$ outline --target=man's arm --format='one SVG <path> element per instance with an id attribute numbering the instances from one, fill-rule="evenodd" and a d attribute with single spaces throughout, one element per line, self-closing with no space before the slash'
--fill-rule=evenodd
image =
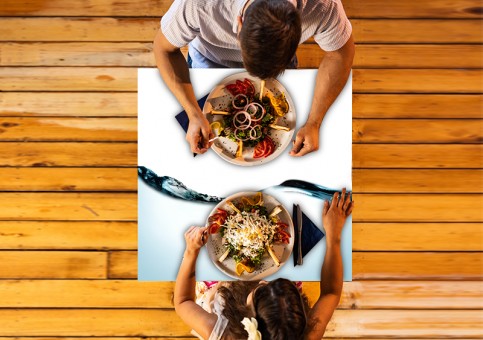
<path id="1" fill-rule="evenodd" d="M 154 52 L 157 66 L 162 77 L 168 87 L 185 110 L 189 118 L 189 126 L 186 138 L 189 143 L 193 152 L 198 153 L 203 153 L 207 151 L 210 146 L 209 139 L 213 137 L 210 125 L 204 116 L 201 109 L 198 104 L 190 80 L 188 66 L 183 55 L 178 47 L 172 45 L 166 38 L 160 29 L 157 34 L 154 41 Z"/>
<path id="2" fill-rule="evenodd" d="M 182 320 L 205 339 L 208 339 L 217 320 L 217 316 L 206 311 L 201 307 L 195 303 L 195 284 L 196 286 L 195 271 L 196 263 L 200 248 L 206 241 L 202 238 L 202 234 L 206 231 L 206 228 L 191 227 L 185 234 L 186 248 L 182 262 L 176 280 L 174 294 L 174 304 L 175 310 Z"/>
<path id="3" fill-rule="evenodd" d="M 346 219 L 351 213 L 353 208 L 353 202 L 350 201 L 350 195 L 345 195 L 347 190 L 343 189 L 342 195 L 335 193 L 331 203 L 324 201 L 323 216 L 323 222 L 326 233 L 326 240 L 327 244 L 324 262 L 321 271 L 320 296 L 309 313 L 308 330 L 305 339 L 321 339 L 330 320 L 336 308 L 339 303 L 343 284 L 343 270 L 340 243 L 341 233 Z"/>
<path id="4" fill-rule="evenodd" d="M 330 107 L 342 90 L 346 83 L 352 66 L 354 54 L 354 43 L 352 35 L 345 45 L 338 50 L 326 53 L 320 64 L 317 75 L 313 99 L 309 116 L 304 126 L 297 133 L 294 145 L 290 153 L 293 156 L 302 156 L 313 151 L 319 150 L 319 132 L 324 116 Z"/>

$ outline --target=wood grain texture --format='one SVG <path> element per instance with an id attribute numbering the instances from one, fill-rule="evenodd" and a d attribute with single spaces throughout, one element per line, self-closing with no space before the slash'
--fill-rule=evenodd
<path id="1" fill-rule="evenodd" d="M 83 252 L 69 251 L 65 252 L 59 251 L 0 251 L 0 279 L 19 279 L 30 278 L 69 279 L 76 278 L 81 279 L 105 279 L 107 271 L 107 254 L 104 252 Z M 0 329 L 0 333 L 4 325 Z"/>
<path id="2" fill-rule="evenodd" d="M 12 43 L 0 43 L 0 66 L 117 66 L 156 67 L 152 43 L 122 42 L 102 42 L 24 43 Z M 483 50 L 480 45 L 379 45 L 357 45 L 353 68 L 455 68 L 459 67 L 470 68 L 481 68 L 483 64 L 481 57 Z M 297 51 L 297 55 L 300 60 L 299 67 L 304 68 L 317 68 L 325 53 L 316 43 L 301 44 Z"/>
<path id="3" fill-rule="evenodd" d="M 112 309 L 102 310 L 52 310 L 30 309 L 28 310 L 0 310 L 0 318 L 5 321 L 6 326 L 0 333 L 4 336 L 176 336 L 190 336 L 189 329 L 177 316 L 173 310 L 130 309 L 126 310 Z M 480 311 L 433 311 L 429 313 L 425 311 L 413 311 L 337 310 L 327 328 L 326 338 L 354 337 L 354 333 L 362 337 L 380 337 L 396 335 L 403 337 L 431 338 L 436 336 L 466 338 L 479 336 L 480 331 L 479 323 L 481 316 Z M 448 322 L 449 316 L 452 321 L 450 326 Z"/>
<path id="4" fill-rule="evenodd" d="M 442 253 L 426 252 L 409 253 L 407 252 L 353 252 L 353 279 L 358 280 L 370 279 L 371 280 L 377 279 L 426 280 L 481 280 L 481 269 L 483 265 L 483 260 L 480 252 L 467 252 L 463 253 L 453 252 Z"/>
<path id="5" fill-rule="evenodd" d="M 52 17 L 48 18 L 36 17 L 0 17 L 0 41 L 11 42 L 29 41 L 50 42 L 60 41 L 71 42 L 120 42 L 151 43 L 156 33 L 160 28 L 160 18 L 144 18 L 134 17 L 130 18 L 112 17 L 101 18 L 97 17 Z M 409 19 L 383 20 L 352 19 L 351 22 L 356 44 L 365 44 L 369 43 L 380 44 L 392 43 L 413 44 L 438 44 L 445 43 L 470 44 L 482 42 L 480 20 L 434 20 Z M 428 62 L 417 58 L 415 59 L 424 63 Z M 308 42 L 314 42 L 311 38 Z"/>
<path id="6" fill-rule="evenodd" d="M 0 280 L 0 288 L 4 294 L 0 304 L 0 308 L 173 308 L 173 299 L 174 282 L 140 282 L 133 280 Z M 442 281 L 438 282 L 424 281 L 361 281 L 357 282 L 345 282 L 339 309 L 479 309 L 483 300 L 481 294 L 483 290 L 481 283 L 476 281 L 472 282 Z M 303 289 L 312 304 L 319 295 L 319 282 L 303 282 Z M 52 299 L 52 291 L 56 291 L 56 299 Z M 458 294 L 453 293 L 458 290 Z"/>
<path id="7" fill-rule="evenodd" d="M 136 195 L 128 193 L 24 193 L 0 193 L 0 199 L 3 203 L 0 212 L 0 220 L 39 220 L 46 221 L 50 220 L 69 221 L 135 221 L 137 217 Z"/>
<path id="8" fill-rule="evenodd" d="M 401 280 L 476 280 L 480 278 L 483 261 L 479 252 L 450 252 L 446 253 L 432 252 L 353 252 L 353 280 L 386 280 L 390 279 Z M 109 256 L 109 271 L 108 278 L 113 279 L 137 279 L 137 251 L 110 251 Z"/>
<path id="9" fill-rule="evenodd" d="M 416 252 L 423 251 L 481 251 L 483 247 L 483 223 L 412 223 L 352 223 L 353 235 L 353 251 L 412 251 Z"/>
<path id="10" fill-rule="evenodd" d="M 482 159 L 481 155 L 483 150 L 481 145 L 473 145 L 469 144 L 463 145 L 451 144 L 447 145 L 437 144 L 371 144 L 353 144 L 353 168 L 418 168 L 422 169 L 427 168 L 460 168 L 477 169 L 481 168 Z"/>
<path id="11" fill-rule="evenodd" d="M 58 166 L 98 166 L 103 167 L 110 166 L 123 167 L 137 165 L 137 143 L 67 143 L 63 142 L 55 143 L 35 142 L 31 143 L 13 142 L 4 142 L 0 144 L 0 153 L 4 155 L 5 159 L 0 159 L 0 166 L 24 166 L 35 167 Z"/>
<path id="12" fill-rule="evenodd" d="M 46 92 L 0 92 L 0 117 L 17 117 L 21 116 L 32 117 L 40 117 L 44 116 L 55 117 L 68 117 L 72 116 L 83 117 L 108 117 L 112 116 L 119 117 L 133 117 L 137 116 L 137 93 L 118 93 L 114 92 L 106 93 L 99 93 L 93 92 L 89 93 L 61 92 L 54 93 Z"/>
<path id="13" fill-rule="evenodd" d="M 369 194 L 361 194 L 352 196 L 358 209 L 354 209 L 353 216 L 353 222 L 445 222 L 483 222 L 483 211 L 480 209 L 483 203 L 483 196 L 479 194 Z"/>
<path id="14" fill-rule="evenodd" d="M 483 172 L 481 169 L 459 170 L 454 169 L 450 170 L 443 170 L 433 169 L 429 170 L 421 169 L 353 169 L 353 191 L 357 193 L 483 193 Z"/>
<path id="15" fill-rule="evenodd" d="M 0 91 L 137 91 L 137 70 L 132 68 L 113 67 L 109 68 L 87 67 L 60 67 L 38 68 L 12 67 L 0 67 Z M 410 93 L 482 93 L 481 82 L 482 74 L 481 70 L 458 70 L 436 69 L 432 70 L 402 69 L 354 69 L 353 74 L 353 91 L 357 93 L 392 93 L 397 92 Z"/>
<path id="16" fill-rule="evenodd" d="M 0 68 L 0 90 L 3 91 L 137 91 L 137 69 L 131 68 L 118 68 L 62 67 L 36 68 L 29 68 L 21 67 L 7 68 Z"/>
<path id="17" fill-rule="evenodd" d="M 132 250 L 137 249 L 137 222 L 85 222 L 43 221 L 0 221 L 0 243 L 3 249 L 42 249 L 65 250 L 73 250 L 78 249 L 89 250 L 128 249 Z"/>
<path id="18" fill-rule="evenodd" d="M 436 143 L 456 144 L 473 143 L 481 143 L 483 140 L 483 120 L 479 119 L 452 119 L 448 120 L 440 119 L 422 119 L 412 120 L 402 119 L 398 120 L 376 119 L 353 119 L 352 127 L 352 137 L 353 143 L 415 143 L 425 144 Z"/>
<path id="19" fill-rule="evenodd" d="M 0 168 L 0 191 L 56 191 L 67 192 L 98 191 L 102 192 L 117 191 L 124 192 L 137 190 L 137 173 L 136 169 L 130 168 L 50 168 L 43 167 L 37 168 L 21 168 L 7 167 L 5 168 Z"/>
<path id="20" fill-rule="evenodd" d="M 418 94 L 353 94 L 353 118 L 419 118 L 417 119 L 430 118 L 438 119 L 447 118 L 481 118 L 483 96 L 478 94 L 470 95 L 448 94 L 450 95 Z"/>
<path id="21" fill-rule="evenodd" d="M 12 0 L 3 0 L 0 16 L 120 16 L 163 16 L 173 1 L 169 0 L 157 1 L 151 0 L 140 3 L 133 0 L 127 0 L 120 3 L 113 0 L 90 0 L 84 1 L 80 4 L 72 1 L 52 0 L 47 3 L 41 0 L 18 1 Z M 481 2 L 474 0 L 461 0 L 457 2 L 450 2 L 442 0 L 427 0 L 421 1 L 411 0 L 403 2 L 394 2 L 388 3 L 382 0 L 372 0 L 361 3 L 356 0 L 344 0 L 343 4 L 349 17 L 380 18 L 412 18 L 416 17 L 423 18 L 481 18 Z"/>
<path id="22" fill-rule="evenodd" d="M 101 142 L 137 142 L 137 119 L 133 118 L 28 118 L 0 118 L 0 141 L 56 141 L 69 142 L 78 141 Z"/>
<path id="23" fill-rule="evenodd" d="M 397 92 L 406 93 L 482 93 L 483 89 L 481 83 L 483 75 L 481 70 L 463 70 L 459 69 L 443 70 L 434 70 L 426 69 L 422 70 L 412 69 L 395 69 L 391 70 L 383 69 L 355 69 L 353 72 L 353 92 L 358 93 L 393 93 Z"/>

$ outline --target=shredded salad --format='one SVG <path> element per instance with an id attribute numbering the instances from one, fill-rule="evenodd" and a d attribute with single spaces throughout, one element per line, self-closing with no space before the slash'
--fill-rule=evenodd
<path id="1" fill-rule="evenodd" d="M 255 147 L 253 158 L 263 158 L 268 156 L 276 150 L 275 144 L 268 134 L 273 127 L 279 117 L 283 117 L 289 110 L 288 103 L 283 93 L 278 96 L 274 96 L 268 91 L 266 95 L 260 96 L 260 93 L 256 93 L 254 85 L 249 79 L 245 78 L 244 80 L 238 80 L 234 83 L 228 84 L 224 87 L 232 95 L 232 99 L 225 112 L 228 113 L 223 118 L 216 126 L 219 131 L 218 135 L 222 137 L 226 137 L 244 147 Z"/>
<path id="2" fill-rule="evenodd" d="M 231 211 L 218 208 L 216 213 L 209 217 L 209 231 L 213 234 L 219 233 L 222 237 L 222 244 L 225 248 L 225 252 L 219 260 L 221 262 L 228 257 L 232 257 L 237 264 L 236 272 L 239 276 L 243 271 L 252 272 L 259 265 L 266 250 L 278 266 L 278 261 L 271 250 L 271 246 L 275 243 L 284 243 L 288 244 L 290 241 L 290 234 L 284 229 L 287 229 L 287 224 L 281 221 L 277 215 L 282 211 L 278 205 L 269 213 L 263 203 L 263 195 L 259 193 L 252 197 L 242 197 L 238 202 L 233 202 L 227 201 Z"/>

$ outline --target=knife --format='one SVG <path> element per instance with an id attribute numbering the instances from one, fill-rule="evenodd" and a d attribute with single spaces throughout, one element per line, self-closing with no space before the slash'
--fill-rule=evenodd
<path id="1" fill-rule="evenodd" d="M 303 228 L 302 221 L 302 213 L 299 205 L 296 205 L 296 209 L 298 230 L 298 248 L 297 261 L 297 265 L 301 265 L 303 264 L 302 247 L 302 226 Z"/>

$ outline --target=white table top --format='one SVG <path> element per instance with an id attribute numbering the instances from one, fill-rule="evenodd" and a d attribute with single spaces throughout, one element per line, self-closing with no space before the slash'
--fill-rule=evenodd
<path id="1" fill-rule="evenodd" d="M 327 114 L 322 125 L 319 151 L 300 158 L 294 158 L 288 155 L 290 147 L 272 162 L 254 167 L 240 167 L 225 162 L 212 151 L 194 158 L 185 139 L 185 134 L 174 117 L 182 108 L 164 84 L 156 69 L 138 69 L 138 165 L 146 166 L 161 176 L 171 176 L 181 181 L 188 187 L 202 193 L 226 197 L 236 192 L 258 190 L 279 184 L 288 179 L 300 179 L 336 189 L 344 187 L 351 189 L 352 135 L 352 83 L 351 78 Z M 184 249 L 183 235 L 190 225 L 203 225 L 214 204 L 194 203 L 171 198 L 152 189 L 139 180 L 138 206 L 139 212 L 139 256 L 139 280 L 171 281 L 175 280 Z M 295 104 L 297 115 L 297 130 L 305 123 L 311 103 L 316 70 L 287 70 L 279 79 L 290 94 Z M 293 268 L 292 259 L 275 274 L 267 279 L 283 277 L 293 280 L 316 281 L 320 279 L 320 270 L 325 252 L 325 237 L 304 259 L 304 265 Z M 221 80 L 228 75 L 243 71 L 235 69 L 191 69 L 190 73 L 197 97 L 200 98 L 206 94 Z M 322 201 L 299 194 L 283 194 L 266 192 L 272 194 L 291 211 L 292 203 L 299 203 L 307 216 L 321 228 Z M 352 219 L 348 218 L 342 236 L 342 246 L 345 282 L 352 279 Z M 204 248 L 198 259 L 197 280 L 226 280 L 231 279 L 213 266 Z"/>

